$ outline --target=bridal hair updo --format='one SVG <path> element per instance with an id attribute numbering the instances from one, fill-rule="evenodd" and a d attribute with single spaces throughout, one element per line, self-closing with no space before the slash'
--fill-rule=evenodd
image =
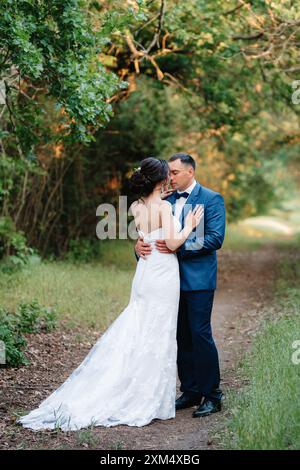
<path id="1" fill-rule="evenodd" d="M 139 168 L 135 170 L 131 177 L 129 181 L 129 185 L 131 193 L 137 198 L 147 197 L 151 194 L 158 183 L 161 182 L 167 178 L 169 172 L 168 161 L 157 158 L 150 157 L 142 160 Z"/>

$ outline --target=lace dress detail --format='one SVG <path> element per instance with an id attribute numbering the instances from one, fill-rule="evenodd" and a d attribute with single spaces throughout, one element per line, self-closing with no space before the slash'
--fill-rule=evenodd
<path id="1" fill-rule="evenodd" d="M 59 387 L 35 409 L 18 419 L 17 423 L 33 430 L 60 428 L 65 431 L 76 430 L 92 425 L 109 427 L 123 424 L 140 427 L 148 424 L 154 419 L 166 420 L 175 417 L 177 341 L 176 334 L 180 287 L 179 269 L 177 255 L 160 253 L 155 247 L 155 240 L 164 238 L 163 229 L 159 228 L 146 235 L 142 232 L 145 240 L 153 245 L 152 253 L 146 260 L 139 258 L 132 284 L 129 304 L 98 340 L 81 363 L 71 374 L 65 382 Z M 178 232 L 181 227 L 178 221 Z"/>

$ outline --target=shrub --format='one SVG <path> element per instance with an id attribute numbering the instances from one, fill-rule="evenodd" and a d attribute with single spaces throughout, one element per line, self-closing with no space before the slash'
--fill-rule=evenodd
<path id="1" fill-rule="evenodd" d="M 9 217 L 0 217 L 0 249 L 1 271 L 10 274 L 22 268 L 30 262 L 32 258 L 39 259 L 37 252 L 32 248 L 27 246 L 26 237 L 22 231 L 17 231 L 11 218 Z"/>
<path id="2" fill-rule="evenodd" d="M 56 327 L 57 317 L 57 312 L 51 307 L 47 308 L 39 305 L 36 299 L 34 299 L 28 303 L 20 303 L 17 309 L 16 313 L 12 313 L 3 308 L 0 308 L 0 339 L 5 345 L 5 366 L 17 367 L 21 365 L 28 365 L 29 362 L 24 355 L 24 351 L 27 345 L 27 342 L 23 335 L 25 333 L 37 333 L 41 331 L 49 332 Z"/>
<path id="3" fill-rule="evenodd" d="M 65 256 L 65 259 L 74 262 L 89 262 L 94 260 L 99 257 L 100 251 L 100 243 L 94 240 L 85 239 L 81 239 L 77 240 L 74 239 L 69 241 L 69 249 Z"/>
<path id="4" fill-rule="evenodd" d="M 5 348 L 5 366 L 17 367 L 22 364 L 27 365 L 29 362 L 24 355 L 23 351 L 27 345 L 26 341 L 19 329 L 18 324 L 15 317 L 4 309 L 0 307 L 0 341 L 4 342 Z"/>
<path id="5" fill-rule="evenodd" d="M 23 303 L 19 304 L 18 309 L 16 314 L 20 331 L 24 333 L 35 333 L 41 331 L 48 332 L 52 330 L 56 327 L 57 313 L 53 308 L 40 306 L 37 300 L 33 299 L 30 303 Z"/>

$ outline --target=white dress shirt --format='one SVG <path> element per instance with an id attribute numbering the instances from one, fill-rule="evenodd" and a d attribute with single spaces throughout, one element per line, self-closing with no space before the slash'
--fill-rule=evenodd
<path id="1" fill-rule="evenodd" d="M 175 207 L 174 215 L 179 221 L 180 219 L 180 215 L 185 204 L 187 200 L 187 198 L 181 197 L 176 200 Z M 176 191 L 180 194 L 181 193 L 187 192 L 190 194 L 194 188 L 196 184 L 196 180 L 194 180 L 192 184 L 186 189 L 183 191 Z"/>

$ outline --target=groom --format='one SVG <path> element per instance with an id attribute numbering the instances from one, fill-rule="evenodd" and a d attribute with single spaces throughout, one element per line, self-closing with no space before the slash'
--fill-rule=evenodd
<path id="1" fill-rule="evenodd" d="M 218 353 L 212 336 L 211 323 L 211 317 L 217 274 L 217 259 L 216 250 L 221 248 L 225 234 L 226 214 L 223 196 L 203 186 L 195 180 L 195 161 L 190 155 L 183 153 L 178 153 L 169 158 L 170 180 L 172 191 L 166 194 L 166 198 L 172 205 L 174 214 L 184 226 L 185 212 L 184 207 L 187 203 L 186 209 L 194 208 L 198 204 L 202 204 L 204 208 L 204 239 L 200 247 L 193 246 L 193 239 L 189 239 L 176 251 L 179 263 L 180 273 L 180 295 L 177 334 L 178 353 L 177 358 L 178 374 L 181 384 L 180 390 L 184 393 L 176 400 L 176 411 L 197 405 L 198 407 L 193 413 L 193 417 L 203 417 L 221 410 L 221 401 L 223 394 L 220 388 L 220 375 Z M 145 257 L 151 254 L 151 245 L 140 239 L 136 242 L 135 250 L 137 255 Z M 164 240 L 158 240 L 155 245 L 161 253 L 175 253 L 168 249 Z"/>

